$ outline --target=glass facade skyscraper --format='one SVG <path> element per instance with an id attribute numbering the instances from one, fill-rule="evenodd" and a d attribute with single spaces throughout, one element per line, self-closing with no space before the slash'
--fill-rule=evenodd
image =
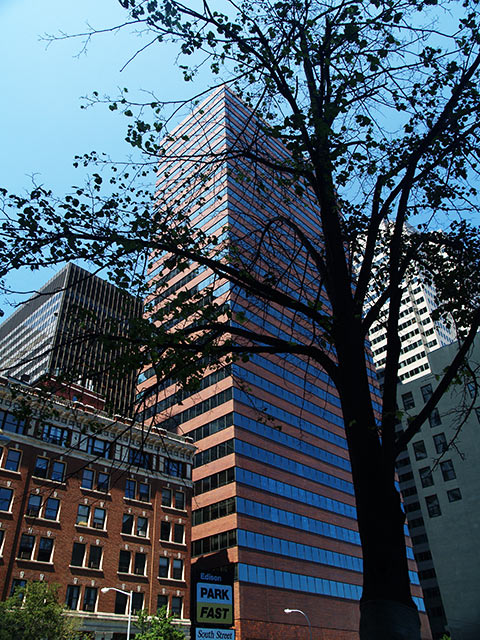
<path id="1" fill-rule="evenodd" d="M 102 396 L 113 411 L 123 415 L 132 410 L 134 385 L 134 374 L 115 373 L 112 369 L 123 348 L 115 342 L 115 336 L 120 336 L 126 331 L 128 321 L 141 315 L 141 301 L 100 278 L 71 263 L 67 265 L 33 296 L 0 325 L 0 367 L 3 374 L 32 383 L 46 377 L 79 385 Z"/>
<path id="2" fill-rule="evenodd" d="M 221 87 L 172 133 L 169 148 L 159 165 L 158 182 L 159 207 L 166 215 L 180 211 L 189 217 L 192 233 L 204 234 L 213 251 L 224 251 L 239 270 L 277 282 L 279 300 L 249 294 L 203 266 L 185 260 L 181 267 L 169 268 L 164 254 L 153 258 L 150 277 L 151 294 L 147 301 L 147 315 L 167 328 L 175 324 L 173 295 L 185 290 L 184 303 L 198 295 L 224 306 L 231 325 L 258 333 L 258 342 L 272 346 L 244 361 L 236 360 L 207 368 L 197 392 L 178 391 L 173 380 L 157 382 L 153 367 L 142 372 L 140 419 L 192 437 L 198 448 L 194 466 L 193 533 L 192 561 L 210 569 L 231 565 L 235 566 L 234 615 L 237 640 L 298 638 L 305 621 L 286 614 L 283 609 L 299 609 L 308 614 L 317 635 L 332 640 L 358 637 L 358 601 L 361 594 L 362 562 L 348 455 L 338 394 L 328 375 L 306 356 L 274 353 L 275 337 L 329 349 L 317 336 L 307 317 L 282 306 L 281 292 L 291 293 L 322 308 L 326 318 L 330 307 L 315 279 L 304 244 L 275 219 L 278 213 L 300 226 L 311 241 L 321 246 L 322 238 L 314 203 L 307 188 L 281 179 L 267 160 L 289 161 L 288 153 L 275 139 L 264 136 L 261 122 L 229 91 Z M 371 362 L 371 391 L 379 396 L 374 369 Z M 418 606 L 423 609 L 418 586 L 413 587 Z M 411 576 L 413 585 L 419 585 L 413 562 Z M 246 339 L 236 334 L 232 345 Z"/>

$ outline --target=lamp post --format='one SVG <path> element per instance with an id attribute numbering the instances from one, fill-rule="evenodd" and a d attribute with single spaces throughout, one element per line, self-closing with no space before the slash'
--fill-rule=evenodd
<path id="1" fill-rule="evenodd" d="M 111 590 L 113 590 L 123 594 L 127 596 L 128 600 L 128 612 L 127 633 L 126 640 L 130 640 L 131 623 L 132 611 L 132 607 L 133 591 L 128 592 L 117 588 L 109 587 L 104 587 L 100 589 L 102 593 L 106 593 Z"/>
<path id="2" fill-rule="evenodd" d="M 295 613 L 299 613 L 304 616 L 307 621 L 309 628 L 309 632 L 310 640 L 312 640 L 312 629 L 310 621 L 306 613 L 301 610 L 297 609 L 291 609 L 287 608 L 283 610 L 286 614 Z"/>

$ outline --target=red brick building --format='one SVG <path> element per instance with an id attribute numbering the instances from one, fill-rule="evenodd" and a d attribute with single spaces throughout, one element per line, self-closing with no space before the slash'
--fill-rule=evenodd
<path id="1" fill-rule="evenodd" d="M 132 611 L 147 609 L 151 614 L 164 604 L 178 616 L 180 625 L 189 632 L 189 598 L 191 471 L 194 448 L 191 439 L 153 429 L 145 432 L 137 425 L 113 420 L 80 404 L 56 398 L 46 404 L 29 386 L 2 379 L 0 389 L 0 584 L 2 600 L 29 580 L 43 580 L 60 585 L 60 598 L 81 622 L 82 629 L 93 632 L 95 639 L 114 640 L 122 638 L 126 630 L 128 597 L 117 591 L 102 593 L 101 588 L 109 587 L 132 593 Z"/>

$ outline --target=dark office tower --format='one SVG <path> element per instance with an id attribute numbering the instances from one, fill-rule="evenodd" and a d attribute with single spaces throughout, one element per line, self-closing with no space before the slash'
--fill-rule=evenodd
<path id="1" fill-rule="evenodd" d="M 174 383 L 158 392 L 153 369 L 146 369 L 140 376 L 144 402 L 142 418 L 192 437 L 198 447 L 193 470 L 194 487 L 192 548 L 193 564 L 206 570 L 233 568 L 235 640 L 291 640 L 309 636 L 302 615 L 285 609 L 302 610 L 311 620 L 314 638 L 353 640 L 358 638 L 358 602 L 361 592 L 362 562 L 349 460 L 339 399 L 333 383 L 319 366 L 298 355 L 253 354 L 247 363 L 239 361 L 207 369 L 196 393 L 178 392 Z M 317 246 L 323 242 L 315 208 L 307 192 L 296 194 L 291 185 L 279 183 L 262 162 L 247 163 L 235 149 L 248 147 L 250 154 L 289 162 L 286 150 L 275 140 L 266 138 L 251 112 L 230 92 L 220 88 L 172 133 L 173 142 L 159 165 L 159 208 L 188 212 L 193 231 L 200 228 L 208 238 L 218 237 L 218 251 L 225 251 L 248 271 L 278 281 L 285 292 L 299 292 L 329 313 L 328 300 L 314 297 L 318 288 L 304 251 L 280 226 L 272 224 L 279 211 L 297 222 Z M 217 301 L 231 311 L 231 323 L 274 337 L 315 341 L 307 317 L 289 312 L 274 300 L 267 302 L 246 294 L 198 264 L 185 264 L 172 270 L 160 255 L 150 272 L 151 295 L 147 309 L 153 320 L 158 309 L 167 324 L 176 322 L 169 314 L 175 292 L 184 290 Z M 415 586 L 416 602 L 423 611 L 419 588 Z M 372 394 L 378 394 L 372 363 Z M 203 610 L 208 620 L 209 607 L 197 606 L 197 614 Z M 419 584 L 412 562 L 411 582 Z"/>
<path id="2" fill-rule="evenodd" d="M 68 264 L 32 297 L 0 325 L 0 369 L 3 374 L 24 380 L 32 384 L 45 380 L 56 393 L 71 387 L 88 390 L 104 399 L 108 410 L 124 415 L 131 409 L 133 399 L 134 377 L 133 373 L 124 373 L 115 366 L 122 354 L 124 348 L 117 339 L 127 332 L 129 320 L 141 314 L 141 303 L 132 296 L 74 264 Z"/>

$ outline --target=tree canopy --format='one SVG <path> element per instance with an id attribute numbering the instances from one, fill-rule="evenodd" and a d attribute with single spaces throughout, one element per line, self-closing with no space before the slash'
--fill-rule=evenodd
<path id="1" fill-rule="evenodd" d="M 155 616 L 148 616 L 144 610 L 139 613 L 136 625 L 140 631 L 134 636 L 138 640 L 185 640 L 185 636 L 183 632 L 174 625 L 173 621 L 175 617 L 171 614 L 167 613 L 166 607 L 162 607 Z"/>
<path id="2" fill-rule="evenodd" d="M 80 640 L 82 636 L 78 632 L 73 620 L 69 619 L 65 614 L 64 608 L 58 602 L 57 597 L 58 585 L 50 585 L 44 582 L 30 582 L 24 587 L 18 588 L 12 596 L 5 601 L 0 602 L 0 640 L 39 640 Z"/>
<path id="3" fill-rule="evenodd" d="M 173 378 L 198 386 L 204 365 L 259 353 L 297 354 L 324 369 L 339 393 L 351 461 L 364 563 L 364 593 L 362 601 L 362 637 L 376 637 L 369 629 L 369 604 L 389 600 L 414 611 L 409 589 L 400 499 L 394 484 L 395 458 L 420 427 L 461 368 L 480 324 L 480 253 L 477 186 L 480 115 L 480 38 L 477 1 L 438 3 L 432 0 L 319 1 L 315 0 L 228 2 L 219 10 L 207 1 L 198 6 L 172 1 L 121 0 L 131 24 L 152 32 L 152 47 L 172 39 L 179 43 L 181 72 L 192 85 L 192 108 L 212 89 L 227 87 L 253 115 L 227 146 L 196 148 L 185 131 L 171 130 L 177 112 L 187 106 L 155 97 L 144 105 L 131 100 L 127 89 L 109 105 L 130 119 L 127 140 L 145 156 L 136 166 L 113 165 L 96 152 L 76 160 L 76 164 L 94 167 L 91 181 L 61 199 L 40 185 L 26 197 L 3 194 L 0 254 L 0 275 L 25 265 L 33 268 L 81 258 L 106 271 L 113 282 L 147 296 L 149 315 L 136 324 L 130 339 L 129 364 L 139 368 L 153 363 L 160 387 Z M 405 276 L 418 270 L 437 287 L 438 316 L 458 328 L 459 350 L 428 402 L 402 434 L 396 434 L 398 369 L 400 356 L 399 319 Z M 208 234 L 191 224 L 225 162 L 233 179 L 255 194 L 256 202 L 269 202 L 269 183 L 284 188 L 286 202 L 308 201 L 316 215 L 318 231 L 308 230 L 281 207 L 267 218 L 250 214 L 244 239 L 229 243 L 221 233 Z M 365 343 L 373 323 L 381 317 L 388 337 L 380 416 L 371 393 L 371 367 Z M 280 337 L 248 321 L 248 304 L 278 305 L 288 322 L 297 318 L 307 331 Z M 194 292 L 186 285 L 166 292 L 157 307 L 145 270 L 156 272 L 155 290 L 174 273 L 191 275 L 196 268 L 207 269 L 216 277 L 207 287 Z M 247 301 L 243 311 L 230 311 L 214 295 L 219 282 L 231 282 Z M 212 85 L 195 93 L 197 71 L 209 65 Z M 171 173 L 179 164 L 195 166 L 195 177 Z M 159 169 L 161 180 L 153 194 L 153 174 Z M 404 637 L 418 637 L 418 624 L 416 629 Z M 91 101 L 105 101 L 98 93 Z M 378 637 L 390 637 L 382 628 Z"/>

